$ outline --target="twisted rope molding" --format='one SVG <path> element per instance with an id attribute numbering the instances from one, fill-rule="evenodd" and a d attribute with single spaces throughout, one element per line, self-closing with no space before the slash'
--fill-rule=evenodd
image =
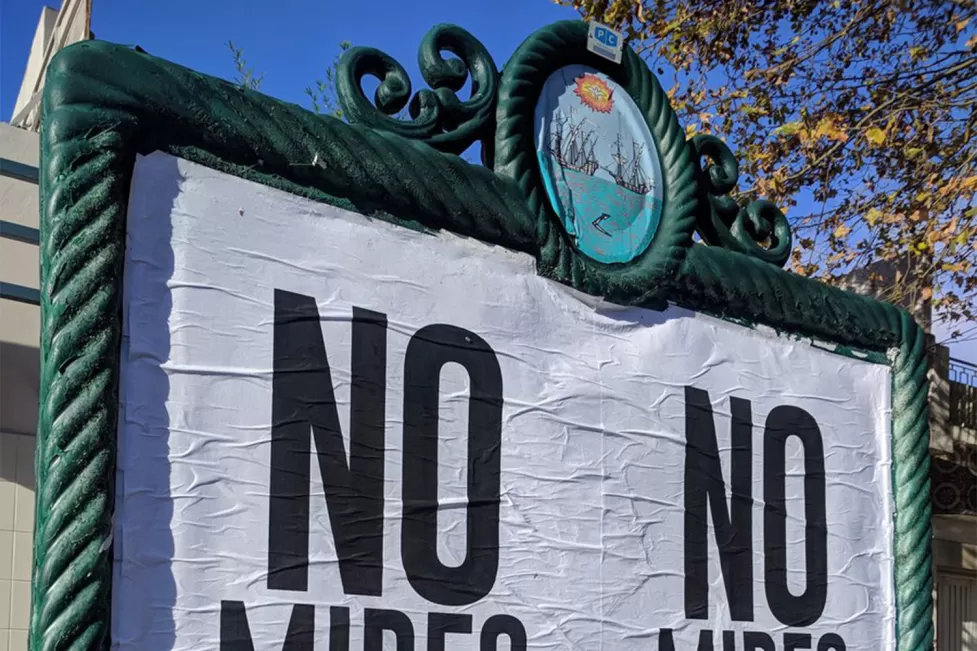
<path id="1" fill-rule="evenodd" d="M 892 365 L 892 482 L 894 497 L 894 581 L 897 613 L 896 640 L 899 651 L 924 651 L 932 648 L 934 636 L 932 613 L 932 573 L 928 382 L 925 333 L 908 313 L 889 304 L 858 296 L 777 269 L 761 260 L 722 249 L 696 245 L 689 253 L 671 291 L 684 297 L 686 306 L 754 322 L 772 323 L 787 331 L 871 350 L 896 349 Z"/>
<path id="2" fill-rule="evenodd" d="M 900 650 L 928 649 L 932 642 L 926 382 L 922 332 L 907 314 L 892 307 L 788 274 L 756 259 L 715 247 L 692 246 L 697 210 L 696 165 L 657 82 L 629 51 L 625 84 L 640 107 L 649 106 L 668 172 L 668 237 L 658 235 L 646 255 L 628 265 L 598 265 L 581 260 L 554 225 L 526 149 L 526 117 L 535 109 L 530 87 L 542 74 L 537 67 L 561 40 L 580 38 L 574 29 L 558 23 L 551 38 L 545 31 L 530 38 L 503 72 L 497 114 L 496 173 L 392 134 L 346 125 L 125 48 L 99 42 L 79 44 L 60 52 L 49 68 L 44 101 L 42 196 L 42 379 L 37 460 L 38 478 L 31 650 L 100 650 L 108 639 L 111 552 L 125 211 L 135 155 L 162 150 L 280 189 L 410 227 L 448 230 L 536 256 L 541 273 L 588 292 L 630 305 L 652 305 L 663 299 L 727 317 L 765 323 L 794 333 L 877 351 L 899 347 L 893 363 L 893 476 L 896 498 L 896 591 Z"/>
<path id="3" fill-rule="evenodd" d="M 31 649 L 97 649 L 107 635 L 108 603 L 112 564 L 106 547 L 111 538 L 111 522 L 114 493 L 116 404 L 119 346 L 120 272 L 123 204 L 107 201 L 129 173 L 114 150 L 120 140 L 118 132 L 102 131 L 84 139 L 59 132 L 64 122 L 48 121 L 46 139 L 48 162 L 40 179 L 47 217 L 42 224 L 42 332 L 39 431 L 36 455 L 37 480 L 31 627 Z M 76 173 L 61 169 L 70 165 Z"/>

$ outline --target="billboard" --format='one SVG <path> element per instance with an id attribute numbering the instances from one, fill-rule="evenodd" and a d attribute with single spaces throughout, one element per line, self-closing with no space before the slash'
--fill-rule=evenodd
<path id="1" fill-rule="evenodd" d="M 339 90 L 355 128 L 109 44 L 85 43 L 59 54 L 49 74 L 45 154 L 44 367 L 32 647 L 258 650 L 501 649 L 828 650 L 922 648 L 932 636 L 923 336 L 905 312 L 782 272 L 791 244 L 786 218 L 769 203 L 731 204 L 730 151 L 716 138 L 686 140 L 656 80 L 628 47 L 619 65 L 588 52 L 585 23 L 559 23 L 530 37 L 500 75 L 479 43 L 458 27 L 436 27 L 421 46 L 423 67 L 440 99 L 404 123 L 369 106 L 358 80 L 383 53 L 354 47 L 341 68 Z M 445 49 L 464 53 L 475 95 L 459 105 L 444 100 L 444 61 L 428 56 Z M 483 166 L 455 156 L 475 140 L 482 141 Z"/>
<path id="2" fill-rule="evenodd" d="M 379 639 L 396 639 L 400 648 L 436 643 L 442 648 L 694 649 L 705 630 L 716 642 L 733 633 L 736 648 L 781 648 L 791 639 L 823 649 L 891 648 L 893 625 L 889 367 L 672 306 L 662 311 L 602 305 L 537 275 L 532 258 L 447 235 L 438 236 L 388 225 L 158 153 L 136 161 L 128 220 L 116 530 L 115 637 L 141 649 L 280 649 L 291 634 L 342 649 L 382 649 Z"/>

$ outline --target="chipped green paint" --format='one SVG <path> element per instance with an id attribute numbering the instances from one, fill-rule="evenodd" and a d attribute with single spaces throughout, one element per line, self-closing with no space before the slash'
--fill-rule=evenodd
<path id="1" fill-rule="evenodd" d="M 292 193 L 413 228 L 450 231 L 535 256 L 540 273 L 575 288 L 623 304 L 657 308 L 669 301 L 717 316 L 877 354 L 893 350 L 893 473 L 895 492 L 895 578 L 898 649 L 931 649 L 932 624 L 927 389 L 923 332 L 908 314 L 887 304 L 837 290 L 779 269 L 790 249 L 790 234 L 782 214 L 766 202 L 738 208 L 727 198 L 738 171 L 727 147 L 713 138 L 687 141 L 658 81 L 630 47 L 619 66 L 585 52 L 586 24 L 564 21 L 531 34 L 500 73 L 475 37 L 456 27 L 438 26 L 423 40 L 421 70 L 433 90 L 414 94 L 411 124 L 394 123 L 365 104 L 358 83 L 364 73 L 381 76 L 380 104 L 386 112 L 402 107 L 411 90 L 403 68 L 377 50 L 352 49 L 338 81 L 347 113 L 361 123 L 351 126 L 120 46 L 92 40 L 63 49 L 50 63 L 44 94 L 40 177 L 42 358 L 30 649 L 94 651 L 108 647 L 112 569 L 111 547 L 121 320 L 121 286 L 128 193 L 135 155 L 160 150 Z M 646 251 L 627 264 L 601 265 L 576 251 L 547 205 L 532 147 L 532 115 L 540 85 L 555 68 L 572 63 L 588 64 L 615 79 L 641 108 L 660 154 L 665 181 L 662 223 Z M 485 166 L 470 165 L 454 154 L 481 141 Z M 454 95 L 468 74 L 475 78 L 473 98 L 463 102 Z M 693 245 L 696 230 L 710 246 Z M 442 50 L 452 51 L 459 59 L 441 60 Z"/>

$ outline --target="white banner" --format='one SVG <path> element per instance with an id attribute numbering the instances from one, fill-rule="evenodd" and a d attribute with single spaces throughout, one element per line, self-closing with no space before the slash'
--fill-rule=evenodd
<path id="1" fill-rule="evenodd" d="M 144 651 L 471 650 L 756 651 L 795 649 L 878 651 L 893 648 L 894 623 L 889 369 L 766 331 L 746 328 L 673 307 L 661 312 L 602 305 L 537 276 L 530 258 L 461 238 L 415 232 L 294 196 L 156 153 L 136 164 L 129 210 L 113 630 L 116 648 Z"/>

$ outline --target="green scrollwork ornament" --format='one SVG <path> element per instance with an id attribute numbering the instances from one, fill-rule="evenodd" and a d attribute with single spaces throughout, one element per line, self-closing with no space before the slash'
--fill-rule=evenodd
<path id="1" fill-rule="evenodd" d="M 494 113 L 498 94 L 499 74 L 488 50 L 466 30 L 456 26 L 441 24 L 431 29 L 422 40 L 418 56 L 422 76 L 432 89 L 422 89 L 412 96 L 411 81 L 404 67 L 390 56 L 373 47 L 351 47 L 341 58 L 337 76 L 337 93 L 345 115 L 350 122 L 393 133 L 409 139 L 422 141 L 444 153 L 460 154 L 477 141 L 484 139 L 494 132 Z M 362 79 L 368 75 L 381 80 L 372 103 L 362 90 Z M 464 101 L 456 95 L 471 78 L 471 97 Z M 406 107 L 409 113 L 409 120 L 392 117 Z M 459 58 L 443 58 L 445 50 Z"/>
<path id="2" fill-rule="evenodd" d="M 711 135 L 697 135 L 690 142 L 697 160 L 708 159 L 706 165 L 700 169 L 699 179 L 700 189 L 706 200 L 697 220 L 696 230 L 707 244 L 724 248 L 753 257 L 777 266 L 783 266 L 789 259 L 792 248 L 792 236 L 790 226 L 784 214 L 772 202 L 765 200 L 754 201 L 745 206 L 739 205 L 729 194 L 734 188 L 739 176 L 737 160 L 727 145 L 718 137 Z"/>

